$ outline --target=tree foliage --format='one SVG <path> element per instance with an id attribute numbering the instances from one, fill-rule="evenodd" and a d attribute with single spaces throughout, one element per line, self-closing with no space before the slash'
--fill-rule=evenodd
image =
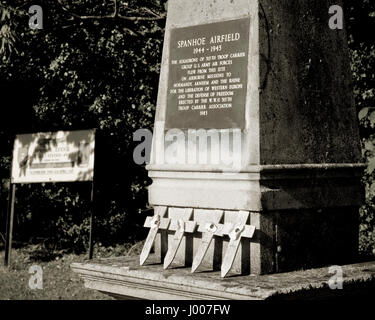
<path id="1" fill-rule="evenodd" d="M 135 130 L 141 128 L 151 128 L 156 101 L 165 18 L 165 0 L 141 1 L 65 1 L 45 0 L 38 3 L 43 9 L 44 19 L 43 30 L 30 30 L 28 23 L 29 18 L 28 7 L 35 3 L 11 0 L 1 2 L 0 10 L 2 39 L 0 71 L 0 87 L 2 91 L 2 108 L 11 111 L 1 117 L 0 138 L 1 148 L 0 176 L 5 177 L 9 176 L 10 153 L 14 134 L 32 132 L 97 128 L 96 177 L 96 210 L 100 227 L 96 229 L 96 238 L 103 242 L 131 240 L 137 234 L 134 229 L 141 220 L 138 213 L 147 208 L 145 185 L 149 183 L 145 169 L 134 164 L 132 154 L 134 147 L 132 136 Z M 65 247 L 73 247 L 81 250 L 87 242 L 89 185 L 82 183 L 77 186 L 56 184 L 22 186 L 18 191 L 17 207 L 23 210 L 17 212 L 18 221 L 16 231 L 19 239 L 42 238 Z"/>
<path id="2" fill-rule="evenodd" d="M 355 101 L 359 117 L 362 142 L 363 157 L 367 164 L 363 179 L 366 190 L 366 201 L 360 211 L 360 251 L 364 254 L 375 254 L 375 217 L 374 213 L 375 205 L 375 106 L 375 38 L 372 31 L 375 27 L 375 2 L 370 0 L 345 0 L 349 38 L 349 45 L 351 52 L 351 64 L 353 77 Z"/>

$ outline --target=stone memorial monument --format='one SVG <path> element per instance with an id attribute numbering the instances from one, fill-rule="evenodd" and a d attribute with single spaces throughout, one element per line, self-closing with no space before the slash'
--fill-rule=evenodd
<path id="1" fill-rule="evenodd" d="M 204 230 L 204 223 L 246 225 L 257 228 L 252 238 L 241 238 L 232 271 L 243 274 L 259 274 L 292 270 L 334 263 L 350 262 L 357 252 L 358 226 L 358 210 L 362 197 L 360 181 L 362 167 L 356 114 L 353 101 L 346 34 L 344 30 L 331 30 L 328 25 L 330 0 L 315 5 L 309 1 L 188 1 L 174 1 L 169 4 L 151 162 L 147 168 L 154 183 L 149 187 L 149 203 L 155 207 L 167 207 L 166 216 L 173 220 L 195 221 Z M 184 235 L 175 258 L 177 264 L 190 266 L 200 247 L 206 233 L 197 231 Z M 223 264 L 230 238 L 229 234 L 214 237 L 203 262 L 215 269 Z M 161 230 L 156 242 L 157 252 L 163 259 L 173 241 L 174 231 Z M 227 139 L 231 145 L 227 153 L 222 139 Z M 241 211 L 246 212 L 241 221 L 237 222 Z M 220 156 L 226 152 L 231 162 Z"/>
<path id="2" fill-rule="evenodd" d="M 358 210 L 364 195 L 360 182 L 362 167 L 356 112 L 353 99 L 346 31 L 329 29 L 329 8 L 333 1 L 323 0 L 318 3 L 306 0 L 275 1 L 265 0 L 169 0 L 150 165 L 146 167 L 153 182 L 149 188 L 149 203 L 154 207 L 155 215 L 146 219 L 145 225 L 150 231 L 140 257 L 116 274 L 125 281 L 104 290 L 103 282 L 92 281 L 92 275 L 102 272 L 104 267 L 87 266 L 91 273 L 90 287 L 119 296 L 134 296 L 140 298 L 246 298 L 255 297 L 251 288 L 252 276 L 355 262 L 358 238 Z M 74 270 L 83 274 L 82 266 L 75 264 Z"/>

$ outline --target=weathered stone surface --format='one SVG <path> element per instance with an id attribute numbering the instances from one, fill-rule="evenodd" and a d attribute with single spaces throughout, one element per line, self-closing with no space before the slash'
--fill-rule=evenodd
<path id="1" fill-rule="evenodd" d="M 213 168 L 211 172 L 195 171 L 188 167 L 178 166 L 163 166 L 163 170 L 153 165 L 148 166 L 149 176 L 153 179 L 153 183 L 149 188 L 149 201 L 152 205 L 216 209 L 262 211 L 267 211 L 285 209 L 314 208 L 342 206 L 358 206 L 362 203 L 364 195 L 360 179 L 365 165 L 361 164 L 309 164 L 305 165 L 287 165 L 249 166 L 239 173 L 225 174 Z"/>
<path id="2" fill-rule="evenodd" d="M 375 293 L 375 262 L 371 262 L 342 266 L 343 274 L 343 290 L 333 290 L 329 289 L 328 281 L 333 275 L 325 268 L 262 276 L 239 276 L 221 279 L 219 272 L 204 272 L 191 274 L 190 268 L 184 268 L 164 270 L 161 264 L 150 264 L 141 268 L 138 263 L 138 257 L 122 257 L 99 260 L 87 263 L 72 263 L 71 268 L 83 279 L 87 288 L 98 290 L 119 298 L 126 298 L 131 297 L 154 300 L 173 299 L 180 299 L 251 300 L 288 299 L 315 299 L 356 294 L 362 295 Z"/>
<path id="3" fill-rule="evenodd" d="M 260 163 L 266 165 L 275 164 L 330 163 L 353 163 L 361 161 L 357 120 L 353 100 L 350 65 L 346 33 L 345 30 L 331 30 L 328 26 L 330 5 L 343 5 L 341 1 L 324 0 L 317 2 L 306 0 L 277 1 L 267 0 L 259 2 L 260 23 L 259 32 L 260 78 L 259 112 L 260 134 Z"/>

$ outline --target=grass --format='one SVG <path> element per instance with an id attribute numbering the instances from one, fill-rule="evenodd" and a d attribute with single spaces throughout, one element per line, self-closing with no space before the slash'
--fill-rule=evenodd
<path id="1" fill-rule="evenodd" d="M 0 251 L 0 300 L 114 300 L 110 297 L 97 291 L 84 288 L 83 281 L 69 269 L 72 262 L 82 262 L 87 259 L 87 255 L 64 254 L 50 255 L 43 255 L 37 246 L 28 246 L 12 250 L 12 260 L 10 269 L 3 266 L 4 256 L 4 251 Z M 129 255 L 137 254 L 141 245 L 141 243 L 134 246 L 128 245 L 111 248 L 100 248 L 95 250 L 95 257 L 104 257 L 124 254 Z M 34 265 L 42 266 L 43 274 L 43 289 L 30 289 L 29 282 L 33 274 L 29 273 L 29 268 Z"/>

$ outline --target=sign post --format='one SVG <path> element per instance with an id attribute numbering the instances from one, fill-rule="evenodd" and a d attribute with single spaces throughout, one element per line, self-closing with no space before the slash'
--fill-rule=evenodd
<path id="1" fill-rule="evenodd" d="M 11 259 L 12 237 L 13 232 L 14 212 L 14 206 L 15 200 L 16 186 L 15 184 L 11 184 L 9 189 L 8 204 L 7 214 L 6 229 L 6 235 L 5 252 L 5 256 L 4 265 L 9 267 Z"/>
<path id="2" fill-rule="evenodd" d="M 91 260 L 93 257 L 93 234 L 94 216 L 94 207 L 95 209 L 94 202 L 94 189 L 95 185 L 93 180 L 91 183 L 91 200 L 90 215 L 90 226 L 89 245 L 89 259 Z"/>
<path id="3" fill-rule="evenodd" d="M 10 266 L 11 255 L 16 188 L 16 184 L 37 183 L 74 182 L 83 181 L 91 181 L 91 210 L 90 223 L 89 258 L 91 259 L 93 255 L 93 241 L 92 232 L 94 221 L 94 169 L 95 129 L 91 130 L 67 131 L 27 134 L 17 135 L 14 144 L 7 216 L 6 233 L 5 266 Z"/>

